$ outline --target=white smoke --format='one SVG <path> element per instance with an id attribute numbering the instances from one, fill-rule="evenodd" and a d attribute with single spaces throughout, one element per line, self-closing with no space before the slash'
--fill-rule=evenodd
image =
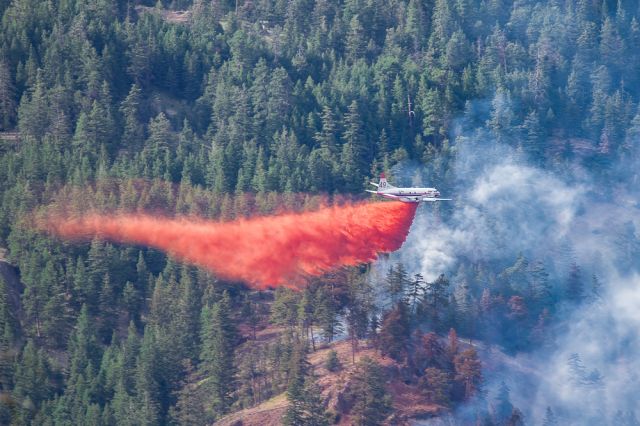
<path id="1" fill-rule="evenodd" d="M 454 199 L 451 206 L 439 206 L 425 205 L 420 207 L 407 241 L 399 254 L 399 259 L 411 266 L 419 265 L 419 271 L 428 280 L 453 270 L 458 261 L 462 259 L 470 261 L 515 258 L 520 251 L 536 256 L 545 254 L 547 248 L 556 245 L 570 236 L 577 213 L 584 204 L 588 186 L 581 184 L 571 184 L 542 170 L 526 165 L 513 150 L 503 146 L 499 153 L 483 150 L 466 140 L 463 151 L 458 151 L 457 160 L 454 166 L 456 182 L 450 193 L 442 194 Z M 452 211 L 445 221 L 440 219 L 440 209 Z M 461 161 L 464 167 L 457 167 Z"/>
<path id="2" fill-rule="evenodd" d="M 529 165 L 517 149 L 494 142 L 484 130 L 476 130 L 472 135 L 457 136 L 452 181 L 442 196 L 455 199 L 450 205 L 425 205 L 420 207 L 406 243 L 400 251 L 392 256 L 392 261 L 402 261 L 413 274 L 419 272 L 429 281 L 443 273 L 452 278 L 460 263 L 482 261 L 506 265 L 522 253 L 531 260 L 544 260 L 556 286 L 566 278 L 568 263 L 561 255 L 567 246 L 573 248 L 568 255 L 583 268 L 583 279 L 588 287 L 592 273 L 596 274 L 604 287 L 601 299 L 575 307 L 561 304 L 556 315 L 555 328 L 548 332 L 550 341 L 543 347 L 509 357 L 497 349 L 486 351 L 482 357 L 498 359 L 502 366 L 487 376 L 490 396 L 493 388 L 503 380 L 510 386 L 512 402 L 524 412 L 528 424 L 541 424 L 547 407 L 551 407 L 564 425 L 635 424 L 633 410 L 640 416 L 640 277 L 628 272 L 638 267 L 637 248 L 632 245 L 639 240 L 640 218 L 640 199 L 635 191 L 622 183 L 619 188 L 602 188 L 594 184 L 587 170 L 574 164 L 547 170 Z M 425 185 L 439 187 L 440 183 L 429 180 L 434 174 L 429 167 L 418 169 L 404 164 L 395 174 L 399 176 L 421 176 Z"/>

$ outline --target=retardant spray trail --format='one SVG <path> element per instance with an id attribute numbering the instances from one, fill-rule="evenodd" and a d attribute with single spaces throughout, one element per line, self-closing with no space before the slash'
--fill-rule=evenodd
<path id="1" fill-rule="evenodd" d="M 259 288 L 274 285 L 301 286 L 301 277 L 321 274 L 342 266 L 348 266 L 374 260 L 378 253 L 396 251 L 403 244 L 412 222 L 418 204 L 397 202 L 377 202 L 328 207 L 313 212 L 286 214 L 225 222 L 212 222 L 161 218 L 145 215 L 111 215 L 92 214 L 72 219 L 51 215 L 39 223 L 40 228 L 63 238 L 85 240 L 97 236 L 114 242 L 133 243 L 160 249 L 177 258 L 207 268 L 223 279 L 243 281 Z"/>

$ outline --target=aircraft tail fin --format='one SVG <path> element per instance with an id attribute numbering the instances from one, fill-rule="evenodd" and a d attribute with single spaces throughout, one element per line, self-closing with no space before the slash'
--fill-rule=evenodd
<path id="1" fill-rule="evenodd" d="M 393 185 L 389 184 L 384 173 L 381 173 L 380 175 L 380 179 L 378 185 L 377 185 L 380 190 L 395 188 Z"/>

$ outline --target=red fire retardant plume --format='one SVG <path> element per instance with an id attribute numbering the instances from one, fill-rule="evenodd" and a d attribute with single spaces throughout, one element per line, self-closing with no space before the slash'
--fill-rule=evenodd
<path id="1" fill-rule="evenodd" d="M 55 235 L 68 239 L 85 240 L 95 236 L 115 242 L 139 244 L 162 250 L 174 257 L 209 269 L 221 278 L 245 282 L 257 288 L 279 285 L 294 287 L 301 285 L 303 276 L 318 275 L 336 268 L 371 261 L 381 252 L 390 252 L 401 248 L 412 222 L 418 204 L 397 202 L 377 202 L 328 207 L 312 212 L 284 214 L 225 222 L 200 221 L 184 218 L 172 219 L 141 215 L 110 215 L 90 214 L 77 218 L 65 218 L 53 215 L 40 223 L 40 227 Z"/>

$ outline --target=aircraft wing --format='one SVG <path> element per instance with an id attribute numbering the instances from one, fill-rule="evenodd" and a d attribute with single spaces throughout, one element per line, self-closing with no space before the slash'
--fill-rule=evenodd
<path id="1" fill-rule="evenodd" d="M 385 193 L 381 193 L 378 195 L 380 195 L 387 198 L 394 199 L 398 199 L 402 198 L 402 197 L 391 194 Z"/>
<path id="2" fill-rule="evenodd" d="M 367 192 L 371 193 L 376 194 L 383 197 L 392 199 L 396 200 L 400 200 L 404 197 L 397 196 L 395 195 L 382 192 L 380 192 L 372 190 L 364 190 Z"/>
<path id="3" fill-rule="evenodd" d="M 445 201 L 452 201 L 452 199 L 441 198 L 429 197 L 425 197 L 420 200 L 426 202 Z"/>

